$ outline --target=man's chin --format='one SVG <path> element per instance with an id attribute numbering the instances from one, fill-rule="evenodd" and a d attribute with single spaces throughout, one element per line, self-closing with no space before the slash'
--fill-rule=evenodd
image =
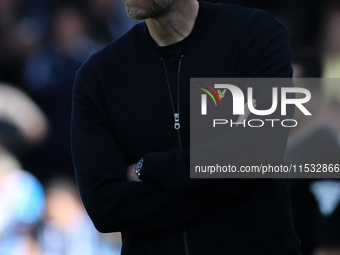
<path id="1" fill-rule="evenodd" d="M 161 0 L 164 2 L 157 3 L 153 2 L 149 3 L 145 3 L 148 1 L 146 0 L 138 0 L 141 2 L 139 3 L 135 3 L 134 7 L 130 2 L 130 4 L 126 2 L 125 1 L 126 11 L 127 13 L 131 18 L 139 20 L 144 20 L 150 18 L 157 18 L 165 14 L 172 7 L 175 2 L 175 0 Z"/>
<path id="2" fill-rule="evenodd" d="M 150 13 L 146 12 L 148 11 L 140 10 L 142 9 L 135 7 L 131 7 L 133 8 L 126 8 L 126 11 L 129 17 L 130 17 L 137 20 L 144 20 L 150 18 Z"/>

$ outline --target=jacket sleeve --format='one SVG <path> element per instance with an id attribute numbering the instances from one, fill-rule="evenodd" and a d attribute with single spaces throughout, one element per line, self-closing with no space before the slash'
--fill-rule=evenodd
<path id="1" fill-rule="evenodd" d="M 248 49 L 240 51 L 238 55 L 242 60 L 239 65 L 240 73 L 240 77 L 283 77 L 287 78 L 292 76 L 291 55 L 286 31 L 282 25 L 273 17 L 269 14 L 257 11 L 247 24 L 252 24 L 243 30 L 238 44 L 240 49 Z M 212 155 L 219 152 L 215 151 L 212 145 L 208 143 L 182 149 L 173 149 L 167 152 L 158 152 L 146 154 L 144 160 L 141 176 L 143 181 L 147 183 L 151 183 L 160 185 L 170 190 L 192 190 L 199 189 L 207 185 L 221 185 L 221 190 L 230 191 L 243 188 L 249 181 L 249 179 L 190 179 L 189 162 L 190 150 L 201 151 L 201 154 Z M 231 146 L 216 146 L 219 148 L 224 148 L 223 153 L 231 165 L 238 167 L 242 165 L 250 166 L 268 163 L 276 165 L 282 164 L 285 148 L 289 133 L 289 128 L 277 127 L 271 128 L 270 123 L 266 123 L 264 127 L 260 128 L 234 128 L 219 137 L 221 144 L 226 144 Z M 268 84 L 255 88 L 254 93 L 254 97 L 257 101 L 257 109 L 270 109 L 272 102 L 272 85 Z M 289 119 L 293 118 L 294 108 L 290 106 L 284 119 Z M 278 109 L 270 118 L 283 120 Z M 256 119 L 268 119 L 268 116 L 256 116 Z M 247 120 L 254 118 L 254 115 L 250 115 Z M 277 83 L 278 91 L 280 91 L 280 84 Z M 278 104 L 280 107 L 280 97 Z M 288 85 L 292 86 L 292 82 Z M 287 87 L 287 83 L 283 86 Z"/>
<path id="2" fill-rule="evenodd" d="M 99 108 L 97 100 L 93 100 L 94 94 L 98 93 L 100 85 L 88 62 L 78 72 L 74 87 L 71 133 L 72 139 L 72 152 L 77 182 L 83 204 L 98 231 L 103 232 L 128 231 L 145 231 L 163 229 L 188 224 L 204 214 L 223 200 L 223 196 L 210 197 L 206 194 L 194 194 L 168 190 L 158 185 L 139 182 L 127 182 L 126 177 L 126 165 L 124 156 L 110 128 L 103 115 L 103 109 Z"/>

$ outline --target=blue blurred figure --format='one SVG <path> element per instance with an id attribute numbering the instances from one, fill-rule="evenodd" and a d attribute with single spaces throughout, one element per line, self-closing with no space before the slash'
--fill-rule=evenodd
<path id="1" fill-rule="evenodd" d="M 0 255 L 29 255 L 34 254 L 35 247 L 32 244 L 32 239 L 34 244 L 33 232 L 38 224 L 42 219 L 45 204 L 44 201 L 44 194 L 42 186 L 36 178 L 28 172 L 21 170 L 21 167 L 17 160 L 9 153 L 3 149 L 0 148 Z"/>

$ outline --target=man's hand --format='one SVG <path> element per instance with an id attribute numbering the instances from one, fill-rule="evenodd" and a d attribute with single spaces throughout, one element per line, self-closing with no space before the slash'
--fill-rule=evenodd
<path id="1" fill-rule="evenodd" d="M 128 166 L 127 169 L 127 180 L 131 182 L 133 181 L 140 182 L 142 181 L 138 178 L 138 177 L 135 171 L 136 165 L 137 164 L 132 164 Z"/>
<path id="2" fill-rule="evenodd" d="M 245 114 L 244 115 L 240 115 L 237 121 L 238 122 L 242 122 L 247 119 L 248 115 L 249 117 L 250 111 L 248 105 L 248 104 L 247 102 L 244 106 L 244 110 Z M 256 101 L 254 98 L 252 101 L 254 107 L 256 107 Z M 238 125 L 239 124 L 235 125 L 238 126 Z"/>

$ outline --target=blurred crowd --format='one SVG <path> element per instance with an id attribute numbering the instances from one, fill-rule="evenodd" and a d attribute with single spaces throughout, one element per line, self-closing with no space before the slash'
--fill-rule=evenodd
<path id="1" fill-rule="evenodd" d="M 126 15 L 122 0 L 0 0 L 0 255 L 67 255 L 120 254 L 120 234 L 98 234 L 81 205 L 75 183 L 70 148 L 70 125 L 73 83 L 77 69 L 93 53 L 121 36 L 137 22 Z M 274 14 L 287 27 L 293 54 L 294 76 L 302 78 L 340 78 L 340 1 L 328 0 L 210 0 L 210 2 L 223 2 L 264 9 Z M 296 230 L 302 242 L 303 255 L 340 255 L 340 181 L 335 179 L 300 179 L 291 181 L 291 194 Z M 299 120 L 299 127 L 291 133 L 285 158 L 286 162 L 295 164 L 314 163 L 340 163 L 340 86 L 333 82 L 319 82 L 302 85 L 311 91 L 313 98 L 307 107 L 313 114 L 312 118 L 303 118 L 297 114 L 295 118 Z"/>

